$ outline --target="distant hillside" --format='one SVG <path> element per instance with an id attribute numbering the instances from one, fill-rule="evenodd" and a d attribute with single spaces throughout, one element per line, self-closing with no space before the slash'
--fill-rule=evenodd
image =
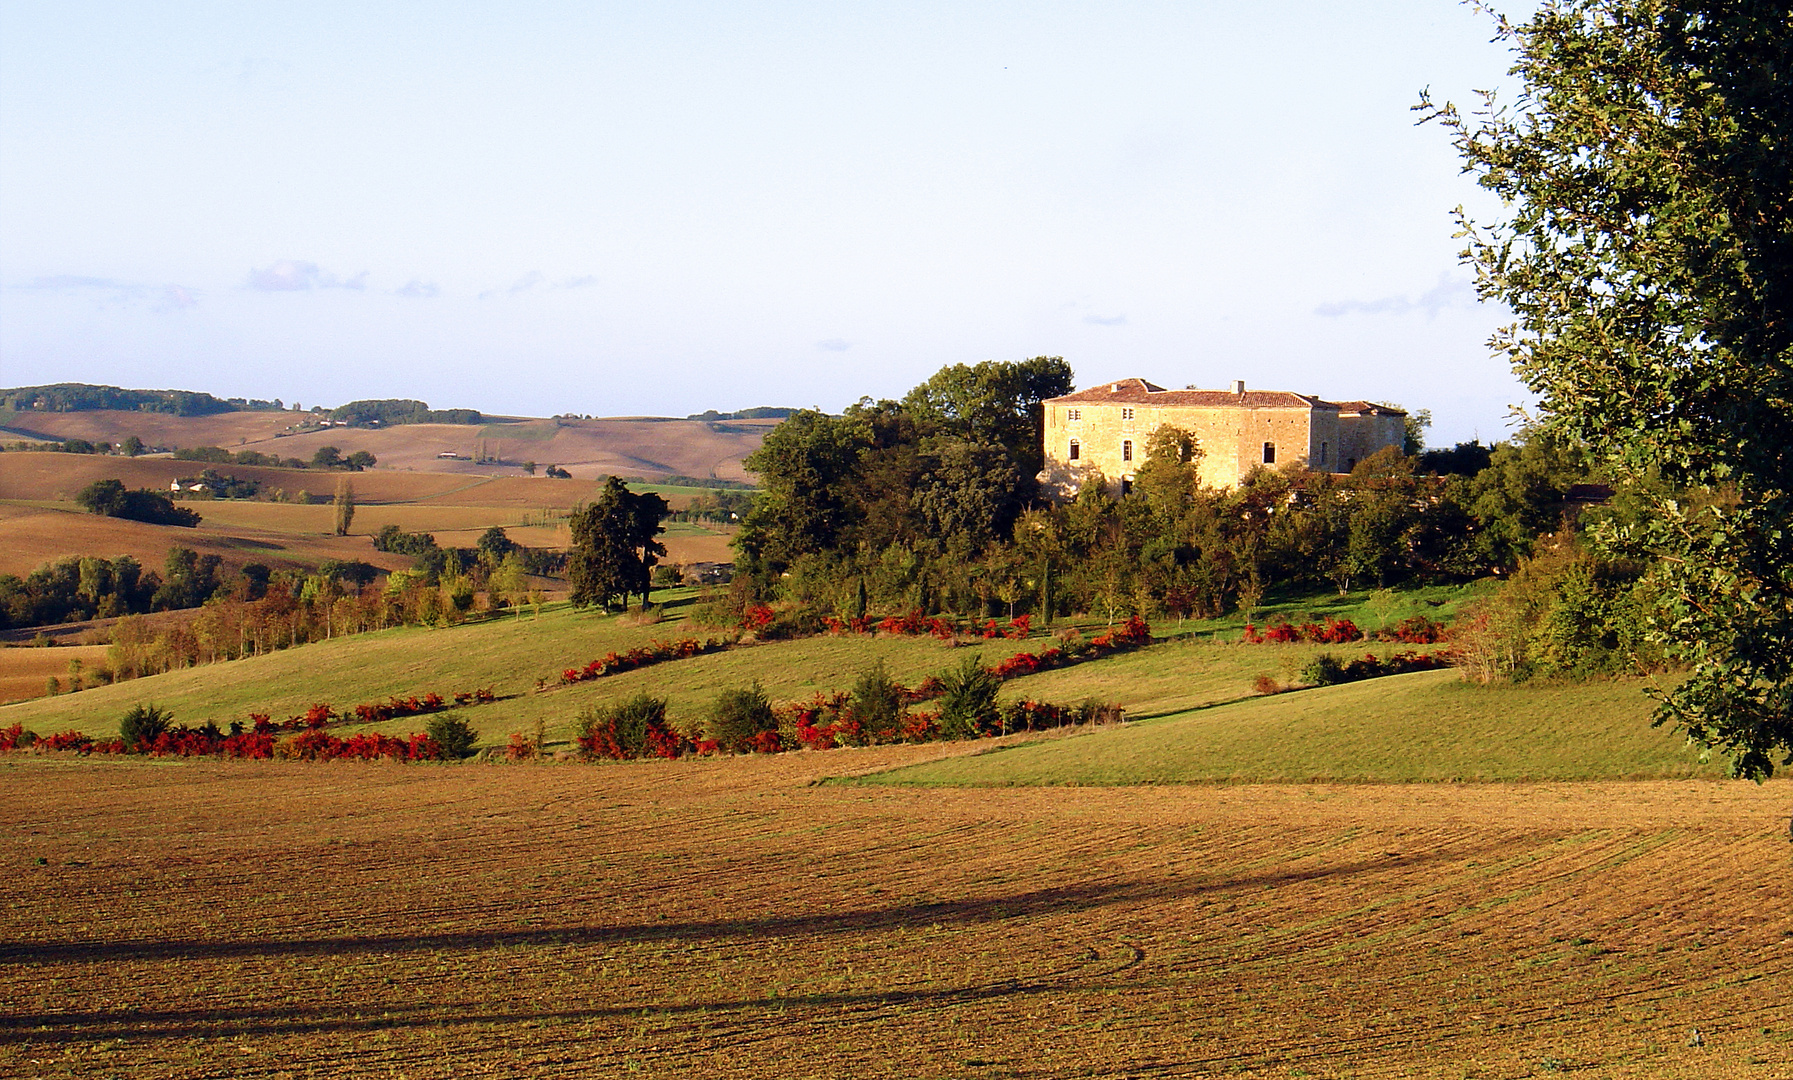
<path id="1" fill-rule="evenodd" d="M 278 399 L 271 402 L 247 399 L 220 399 L 208 393 L 180 390 L 143 390 L 77 383 L 64 383 L 41 386 L 0 389 L 0 408 L 24 412 L 70 412 L 102 410 L 163 413 L 186 417 L 212 415 L 243 410 L 279 410 L 285 408 Z"/>
<path id="2" fill-rule="evenodd" d="M 472 409 L 431 410 L 425 402 L 409 399 L 374 399 L 354 401 L 330 410 L 327 414 L 330 418 L 354 426 L 362 426 L 370 424 L 393 425 L 424 423 L 453 424 L 478 424 L 483 422 L 482 412 Z"/>
<path id="3" fill-rule="evenodd" d="M 690 415 L 685 419 L 705 421 L 764 419 L 785 419 L 799 410 L 785 407 L 756 407 L 732 412 L 719 412 L 715 410 L 707 410 L 703 413 Z"/>

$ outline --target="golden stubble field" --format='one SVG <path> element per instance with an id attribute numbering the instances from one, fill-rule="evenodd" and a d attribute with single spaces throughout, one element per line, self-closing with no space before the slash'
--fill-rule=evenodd
<path id="1" fill-rule="evenodd" d="M 1793 946 L 1785 821 L 1793 786 L 1696 781 L 1543 785 L 1244 786 L 925 790 L 815 783 L 825 777 L 965 750 L 938 745 L 678 763 L 420 766 L 10 760 L 0 764 L 0 1074 L 11 1076 L 452 1076 L 1065 1077 L 1069 1076 L 1786 1077 L 1793 1058 Z"/>

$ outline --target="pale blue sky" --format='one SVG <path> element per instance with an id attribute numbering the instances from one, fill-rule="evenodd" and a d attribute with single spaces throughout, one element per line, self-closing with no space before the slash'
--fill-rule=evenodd
<path id="1" fill-rule="evenodd" d="M 1453 99 L 1501 82 L 1508 61 L 1484 18 L 1449 0 L 1402 3 L 588 3 L 0 3 L 0 385 L 79 380 L 334 404 L 353 398 L 403 396 L 497 412 L 673 415 L 772 403 L 837 409 L 862 395 L 895 397 L 945 363 L 1063 354 L 1085 385 L 1124 375 L 1214 388 L 1228 382 L 1431 408 L 1435 443 L 1500 436 L 1523 390 L 1484 344 L 1502 314 L 1475 304 L 1448 214 L 1458 202 L 1486 208 L 1436 127 L 1415 128 L 1408 110 L 1422 85 Z"/>

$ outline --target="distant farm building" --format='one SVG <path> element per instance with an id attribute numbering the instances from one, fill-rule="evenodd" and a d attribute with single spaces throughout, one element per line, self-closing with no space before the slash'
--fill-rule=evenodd
<path id="1" fill-rule="evenodd" d="M 1086 478 L 1100 474 L 1113 494 L 1124 494 L 1144 461 L 1151 434 L 1166 424 L 1192 432 L 1202 452 L 1198 468 L 1202 483 L 1215 488 L 1235 487 L 1255 469 L 1297 463 L 1321 471 L 1348 472 L 1360 461 L 1384 447 L 1404 445 L 1406 415 L 1401 409 L 1364 401 L 1331 402 L 1312 396 L 1284 391 L 1247 390 L 1242 380 L 1225 390 L 1169 390 L 1138 378 L 1118 380 L 1044 402 L 1044 469 L 1039 477 L 1047 492 L 1061 498 L 1073 497 Z"/>

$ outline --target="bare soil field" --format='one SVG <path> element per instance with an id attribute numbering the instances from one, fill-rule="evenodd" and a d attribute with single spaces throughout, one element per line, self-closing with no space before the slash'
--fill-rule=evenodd
<path id="1" fill-rule="evenodd" d="M 963 751 L 936 745 L 677 763 L 421 766 L 0 759 L 0 1073 L 11 1076 L 232 1076 L 1297 1077 L 1786 1077 L 1793 1057 L 1793 944 L 1785 819 L 1793 786 L 1699 781 L 1524 785 L 1356 785 L 914 790 L 815 783 L 828 777 Z"/>
<path id="2" fill-rule="evenodd" d="M 170 547 L 182 546 L 203 554 L 218 554 L 230 572 L 251 561 L 277 567 L 315 568 L 323 559 L 362 560 L 389 570 L 410 566 L 410 558 L 375 551 L 366 536 L 336 537 L 328 531 L 327 517 L 324 530 L 310 535 L 205 522 L 194 528 L 154 525 L 88 514 L 81 510 L 0 505 L 0 573 L 25 575 L 48 562 L 69 555 L 104 557 L 130 555 L 147 568 L 161 570 Z M 329 507 L 311 508 L 329 513 Z"/>
<path id="3" fill-rule="evenodd" d="M 576 477 L 588 479 L 612 474 L 656 479 L 677 475 L 749 480 L 740 464 L 777 420 L 706 422 L 664 418 L 501 420 L 479 425 L 411 424 L 382 428 L 333 428 L 287 433 L 303 417 L 293 412 L 245 412 L 203 417 L 180 417 L 164 414 L 97 410 L 67 413 L 12 412 L 4 418 L 21 437 L 60 439 L 81 438 L 96 442 L 118 442 L 135 433 L 151 446 L 181 447 L 218 446 L 234 451 L 244 449 L 309 460 L 321 446 L 336 446 L 346 454 L 362 449 L 374 454 L 386 469 L 459 474 L 517 473 L 524 462 L 561 465 Z M 479 452 L 508 464 L 477 464 L 474 459 Z M 437 456 L 452 451 L 456 459 Z"/>
<path id="4" fill-rule="evenodd" d="M 85 645 L 51 648 L 27 647 L 0 648 L 0 704 L 35 698 L 45 694 L 48 679 L 54 677 L 67 689 L 71 684 L 70 662 L 78 660 L 87 672 L 105 666 L 107 659 L 106 646 Z"/>

